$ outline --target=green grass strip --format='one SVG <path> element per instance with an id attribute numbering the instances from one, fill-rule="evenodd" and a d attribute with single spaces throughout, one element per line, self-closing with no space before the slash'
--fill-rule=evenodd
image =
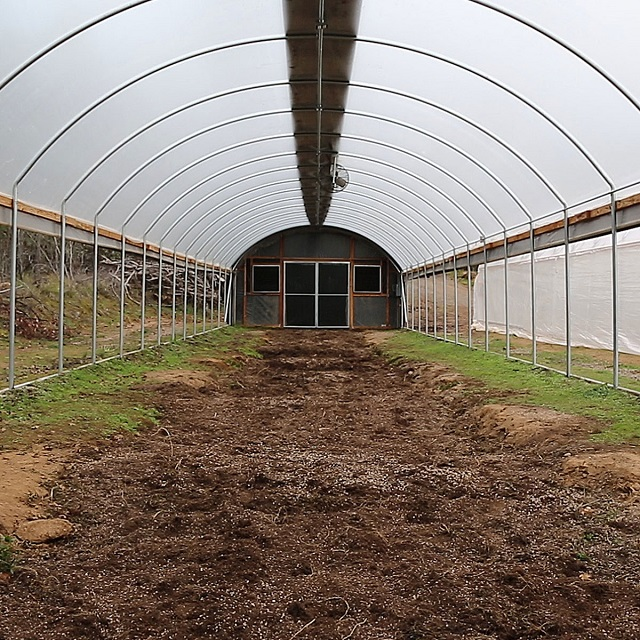
<path id="1" fill-rule="evenodd" d="M 507 359 L 497 354 L 474 350 L 441 341 L 413 332 L 403 331 L 390 333 L 390 338 L 379 346 L 388 359 L 427 363 L 432 362 L 448 366 L 464 375 L 482 382 L 486 388 L 489 402 L 505 402 L 504 391 L 516 394 L 511 403 L 543 406 L 563 412 L 595 418 L 602 423 L 604 429 L 593 437 L 598 440 L 608 442 L 628 442 L 640 438 L 640 399 L 625 392 L 571 378 L 527 364 Z"/>
<path id="2" fill-rule="evenodd" d="M 147 392 L 139 388 L 147 373 L 158 370 L 206 370 L 216 366 L 205 361 L 216 359 L 237 366 L 237 356 L 258 357 L 257 347 L 263 342 L 259 333 L 232 327 L 228 327 L 185 341 L 181 341 L 74 371 L 38 384 L 13 391 L 0 396 L 0 449 L 20 448 L 37 442 L 66 443 L 87 439 L 107 437 L 119 432 L 136 432 L 142 427 L 157 424 L 159 415 Z"/>

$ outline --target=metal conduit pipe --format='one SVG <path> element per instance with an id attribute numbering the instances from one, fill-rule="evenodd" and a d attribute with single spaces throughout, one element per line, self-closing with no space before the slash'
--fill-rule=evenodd
<path id="1" fill-rule="evenodd" d="M 321 166 L 322 138 L 322 121 L 323 99 L 323 71 L 324 41 L 326 25 L 325 18 L 325 0 L 318 0 L 318 15 L 316 27 L 317 37 L 317 82 L 316 105 L 316 126 L 317 130 L 316 145 L 316 203 L 315 224 L 320 226 L 320 194 Z"/>
<path id="2" fill-rule="evenodd" d="M 255 88 L 255 86 L 250 87 L 242 88 L 236 91 L 236 92 L 246 90 L 250 90 Z M 253 117 L 259 117 L 259 115 L 253 114 Z M 91 172 L 90 170 L 89 175 Z M 168 117 L 170 116 L 165 116 Z M 189 139 L 191 138 L 190 136 Z M 86 173 L 85 176 L 87 175 Z M 217 95 L 216 97 L 218 97 Z M 164 119 L 163 117 L 162 119 Z M 209 130 L 208 128 L 207 130 Z M 108 155 L 110 155 L 109 153 Z M 533 290 L 533 287 L 532 288 Z"/>
<path id="3" fill-rule="evenodd" d="M 254 88 L 255 87 L 252 87 L 248 88 L 243 88 L 240 90 L 249 90 Z M 254 115 L 253 117 L 259 117 Z M 191 137 L 188 138 L 191 139 Z M 533 287 L 532 288 L 533 290 Z"/>
<path id="4" fill-rule="evenodd" d="M 550 40 L 579 59 L 603 78 L 612 86 L 640 113 L 640 102 L 618 81 L 590 58 L 554 34 L 538 25 L 502 8 L 494 6 L 483 0 L 468 0 L 473 3 L 500 14 L 523 25 Z M 611 194 L 611 202 L 610 207 L 611 215 L 612 257 L 612 305 L 613 368 L 613 388 L 619 388 L 619 331 L 618 327 L 619 307 L 618 290 L 619 286 L 618 275 L 618 258 L 617 237 L 618 227 L 614 185 L 610 184 Z M 571 358 L 569 354 L 567 361 L 567 376 L 570 372 Z M 567 336 L 568 349 L 570 349 L 570 340 Z M 570 309 L 567 305 L 566 312 L 568 317 Z M 565 253 L 565 259 L 568 263 L 569 256 Z M 569 298 L 569 293 L 567 289 L 565 297 Z"/>
<path id="5" fill-rule="evenodd" d="M 17 252 L 17 206 L 19 185 L 37 163 L 69 130 L 104 103 L 133 85 L 142 80 L 176 65 L 202 56 L 239 47 L 286 40 L 285 36 L 249 40 L 221 45 L 179 57 L 155 67 L 140 74 L 113 89 L 95 101 L 78 114 L 52 137 L 48 141 L 19 174 L 15 180 L 12 192 L 16 210 L 12 224 L 13 237 L 11 250 Z M 16 291 L 13 285 L 11 290 L 10 311 L 9 350 L 10 354 L 9 371 L 9 387 L 13 388 L 15 381 L 15 323 Z M 96 362 L 96 319 L 94 319 L 92 330 L 92 363 Z M 94 233 L 94 268 L 97 260 L 98 232 Z M 97 305 L 97 292 L 94 281 L 94 300 Z M 93 24 L 99 24 L 99 20 Z"/>
<path id="6" fill-rule="evenodd" d="M 611 188 L 613 186 L 605 171 L 591 154 L 577 138 L 571 134 L 569 130 L 532 100 L 521 94 L 511 87 L 486 73 L 462 63 L 444 55 L 403 44 L 379 39 L 355 37 L 355 42 L 394 49 L 429 58 L 449 65 L 471 74 L 496 87 L 523 104 L 530 110 L 537 114 L 561 134 L 583 157 L 591 166 L 600 178 Z M 336 35 L 329 35 L 330 39 L 342 40 L 347 37 Z M 349 86 L 357 86 L 354 82 Z"/>
<path id="7" fill-rule="evenodd" d="M 505 324 L 507 340 L 507 357 L 510 357 L 509 340 L 510 333 L 508 309 L 509 305 L 508 300 L 508 293 L 507 278 L 508 270 L 507 247 L 507 230 L 506 226 L 498 214 L 474 191 L 473 193 L 501 227 L 505 240 L 505 282 L 504 293 L 505 315 Z M 415 154 L 402 150 L 403 153 L 416 156 L 416 158 L 429 165 L 444 171 L 441 167 L 430 161 L 421 158 Z M 533 218 L 524 207 L 523 210 L 528 219 L 531 233 L 533 230 Z M 462 183 L 458 178 L 446 171 L 450 178 L 465 187 L 466 191 L 470 191 L 466 185 Z M 535 296 L 532 277 L 532 309 L 535 309 Z M 368 139 L 362 139 L 358 138 L 359 141 L 368 142 L 385 146 L 384 144 Z M 446 275 L 443 255 L 443 277 L 446 284 Z M 485 289 L 488 285 L 488 274 L 485 272 Z M 533 270 L 533 255 L 531 262 Z M 341 136 L 345 138 L 349 138 L 349 136 Z M 445 341 L 446 339 L 446 327 L 445 329 Z M 446 315 L 446 306 L 445 308 L 445 317 Z"/>
<path id="8" fill-rule="evenodd" d="M 489 10 L 500 14 L 523 25 L 555 43 L 578 59 L 598 74 L 609 84 L 613 87 L 640 113 L 640 102 L 619 82 L 603 68 L 598 65 L 590 58 L 567 42 L 541 26 L 503 8 L 491 4 L 485 0 L 466 0 L 472 3 L 483 7 Z"/>
<path id="9" fill-rule="evenodd" d="M 422 183 L 431 188 L 441 195 L 455 206 L 458 211 L 470 222 L 478 232 L 482 239 L 484 236 L 484 232 L 464 210 L 459 204 L 444 192 L 431 183 L 426 181 L 417 174 L 411 171 L 404 170 L 403 173 L 411 176 Z M 181 199 L 182 195 L 176 198 L 172 203 L 163 209 L 158 216 L 145 231 L 143 238 L 145 242 L 148 234 L 177 201 Z M 398 170 L 395 166 L 368 156 L 362 156 L 355 154 L 346 154 L 346 157 L 353 157 L 363 159 Z M 228 170 L 226 169 L 211 177 L 201 181 L 198 185 L 202 185 L 215 177 L 225 174 Z M 173 221 L 175 222 L 186 217 L 184 212 Z M 291 154 L 274 154 L 277 155 L 292 155 Z M 273 156 L 264 156 L 261 158 L 268 158 Z"/>
<path id="10" fill-rule="evenodd" d="M 162 117 L 157 119 L 156 123 L 163 120 L 191 106 L 195 103 L 191 103 L 182 108 L 177 109 Z M 254 85 L 254 86 L 242 88 L 236 91 L 232 92 L 225 92 L 225 94 L 216 94 L 215 96 L 207 98 L 206 100 L 210 99 L 213 99 L 222 95 L 227 95 L 231 93 L 254 89 L 258 85 Z M 94 170 L 95 170 L 96 166 L 100 164 L 100 160 L 89 172 L 85 173 L 85 176 L 76 185 L 75 190 L 79 186 L 88 175 Z M 243 118 L 225 122 L 224 125 L 241 120 L 245 118 Z M 103 160 L 112 155 L 113 150 L 110 152 L 104 156 L 103 155 Z M 254 117 L 259 117 L 262 115 L 267 115 L 267 113 L 263 114 L 255 114 Z M 137 134 L 133 134 L 135 135 L 129 137 L 127 141 L 133 138 Z M 196 101 L 196 104 L 199 104 L 205 100 Z M 115 148 L 120 148 L 124 145 L 122 143 Z M 274 86 L 270 84 L 271 85 L 260 85 L 261 89 L 264 86 Z M 269 112 L 268 115 L 274 114 L 278 112 Z M 151 127 L 146 127 L 139 131 L 145 130 Z M 210 127 L 205 130 L 210 130 Z M 445 141 L 440 140 L 444 143 Z M 71 191 L 74 192 L 74 190 Z"/>
<path id="11" fill-rule="evenodd" d="M 166 180 L 160 185 L 154 189 L 153 193 L 146 197 L 145 201 L 149 199 L 152 195 L 160 190 L 164 186 L 169 182 L 173 180 L 176 176 L 182 173 L 195 164 L 198 164 L 206 159 L 207 157 L 194 162 L 186 168 L 181 169 L 181 170 Z M 254 143 L 254 141 L 251 141 L 242 143 L 242 146 Z M 226 151 L 223 150 L 215 153 L 217 154 Z M 142 205 L 138 205 L 138 209 L 139 207 Z"/>
<path id="12" fill-rule="evenodd" d="M 190 210 L 196 207 L 196 206 L 215 194 L 218 193 L 226 188 L 230 187 L 234 185 L 239 182 L 246 180 L 246 178 L 242 177 L 237 180 L 230 183 L 225 184 L 222 188 L 215 191 L 201 199 L 196 205 L 192 205 L 192 207 L 174 220 L 175 225 L 180 220 L 184 218 Z M 257 173 L 252 174 L 252 178 L 258 175 L 263 175 L 274 172 L 286 170 L 290 170 L 289 166 L 281 168 L 271 169 L 263 172 Z M 455 204 L 462 214 L 466 216 L 466 212 L 450 198 L 442 191 L 441 194 Z M 441 210 L 437 210 L 449 224 L 453 224 L 446 217 Z M 474 222 L 472 218 L 469 220 L 474 224 L 482 237 L 482 231 Z M 410 173 L 410 175 L 417 176 L 415 177 L 425 184 L 431 184 L 419 178 L 416 174 Z M 200 185 L 208 181 L 212 178 L 207 178 L 199 183 Z M 417 196 L 415 197 L 422 198 L 416 192 L 412 192 Z M 459 230 L 453 225 L 452 225 L 459 234 L 460 234 Z M 182 199 L 183 195 L 177 197 L 177 199 Z M 439 191 L 437 187 L 433 187 L 433 185 L 430 185 L 433 188 Z M 167 209 L 160 214 L 163 215 Z M 144 239 L 146 242 L 146 232 Z M 367 174 L 372 176 L 375 174 Z M 351 157 L 354 156 L 350 153 Z M 365 171 L 361 173 L 366 173 Z M 156 222 L 158 219 L 156 217 Z M 427 203 L 427 201 L 424 202 Z M 359 157 L 361 156 L 356 156 Z M 388 165 L 391 166 L 393 165 Z M 464 237 L 463 240 L 464 242 Z"/>
<path id="13" fill-rule="evenodd" d="M 0 92 L 13 81 L 13 80 L 26 71 L 34 64 L 59 47 L 65 44 L 74 38 L 95 26 L 100 24 L 118 15 L 155 0 L 131 0 L 128 5 L 113 10 L 103 14 L 95 18 L 75 29 L 65 34 L 42 49 L 32 56 L 0 82 Z"/>
<path id="14" fill-rule="evenodd" d="M 549 31 L 534 23 L 499 7 L 494 6 L 482 0 L 469 0 L 469 1 L 514 20 L 552 41 L 579 59 L 602 77 L 620 93 L 640 113 L 640 104 L 628 90 L 611 75 L 580 51 Z M 613 304 L 612 308 L 613 360 L 613 388 L 619 388 L 620 357 L 618 324 L 619 310 L 618 287 L 618 226 L 615 193 L 615 189 L 611 185 L 611 254 L 612 298 Z M 567 357 L 567 376 L 570 372 L 571 357 Z M 571 308 L 567 307 L 565 312 L 568 316 Z M 569 298 L 569 293 L 567 289 L 565 297 Z M 568 263 L 568 253 L 564 258 Z M 567 344 L 569 345 L 570 340 L 567 336 Z"/>
<path id="15" fill-rule="evenodd" d="M 484 73 L 461 64 L 447 57 L 405 45 L 378 40 L 357 38 L 356 41 L 383 46 L 388 46 L 412 53 L 426 56 L 452 65 L 475 75 L 505 91 L 510 95 L 529 107 L 557 130 L 578 150 L 609 188 L 609 192 L 614 200 L 615 185 L 601 166 L 583 145 L 561 124 L 532 101 L 513 89 Z M 566 375 L 570 376 L 571 364 L 570 289 L 569 262 L 569 237 L 565 234 L 565 304 L 566 326 Z M 612 288 L 612 292 L 617 298 L 617 248 L 612 245 L 612 271 L 614 275 Z M 613 309 L 614 341 L 617 343 L 618 330 L 617 323 L 617 309 Z M 616 345 L 614 345 L 614 362 L 617 358 L 616 351 Z M 485 290 L 489 281 L 485 273 Z M 505 275 L 507 272 L 507 262 L 505 257 Z M 566 220 L 568 214 L 565 207 L 564 216 Z M 488 345 L 488 338 L 485 336 L 485 345 Z M 617 235 L 612 229 L 612 238 Z M 534 281 L 531 290 L 535 289 Z M 568 232 L 567 224 L 564 229 Z"/>
<path id="16" fill-rule="evenodd" d="M 251 165 L 255 162 L 259 162 L 265 160 L 275 159 L 281 157 L 288 157 L 295 156 L 295 151 L 289 151 L 280 153 L 261 156 L 257 158 L 241 162 L 219 171 L 205 178 L 179 195 L 160 211 L 151 223 L 146 228 L 143 235 L 143 240 L 146 241 L 147 236 L 172 208 L 177 204 L 185 197 L 201 186 L 238 168 Z M 292 168 L 287 165 L 287 169 Z"/>
<path id="17" fill-rule="evenodd" d="M 139 168 L 130 176 L 103 202 L 94 215 L 94 270 L 93 289 L 94 291 L 92 331 L 92 362 L 96 362 L 96 353 L 97 345 L 96 341 L 97 325 L 97 283 L 98 261 L 98 219 L 106 206 L 116 194 L 152 161 L 148 160 L 143 166 Z M 194 164 L 198 164 L 205 160 L 201 159 L 196 162 L 181 169 L 159 185 L 138 204 L 125 220 L 123 224 L 123 230 L 139 210 L 151 197 L 179 175 L 191 168 Z M 234 145 L 230 148 L 237 148 L 263 141 L 273 140 L 273 137 L 264 137 Z M 229 150 L 229 148 L 210 153 L 206 158 L 209 158 Z M 126 250 L 126 242 L 123 235 L 123 254 Z M 279 137 L 292 137 L 289 133 L 287 135 Z"/>
<path id="18" fill-rule="evenodd" d="M 248 144 L 252 144 L 269 139 L 290 137 L 286 134 L 269 138 L 259 138 L 217 151 L 187 165 L 165 180 L 153 190 L 134 208 L 125 221 L 125 224 L 132 220 L 138 212 L 152 197 L 173 180 L 187 171 L 195 165 L 199 164 L 209 158 L 227 151 L 231 148 L 237 148 Z M 176 146 L 171 145 L 147 161 L 132 174 L 105 200 L 96 213 L 95 220 L 99 216 L 107 205 L 115 196 L 120 191 L 140 173 L 145 168 L 171 150 Z M 448 172 L 447 174 L 458 183 L 463 184 L 457 178 Z M 496 218 L 500 225 L 504 228 L 504 225 Z M 491 212 L 490 208 L 485 203 L 485 207 Z M 373 144 L 377 141 L 369 141 Z M 422 161 L 419 157 L 415 156 Z"/>
<path id="19" fill-rule="evenodd" d="M 283 86 L 288 86 L 288 82 L 272 82 L 247 85 L 227 91 L 219 92 L 191 102 L 174 109 L 153 120 L 130 134 L 116 144 L 91 165 L 75 183 L 65 196 L 63 201 L 69 201 L 87 181 L 93 175 L 104 166 L 107 161 L 133 141 L 156 126 L 195 107 L 209 102 L 213 102 L 222 98 L 262 89 Z M 275 115 L 282 115 L 291 111 L 281 109 L 279 110 L 265 110 L 226 120 L 193 132 L 176 142 L 175 147 L 203 134 L 231 125 L 254 119 Z"/>

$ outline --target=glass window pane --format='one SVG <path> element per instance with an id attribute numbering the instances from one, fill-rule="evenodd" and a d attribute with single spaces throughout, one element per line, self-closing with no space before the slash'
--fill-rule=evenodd
<path id="1" fill-rule="evenodd" d="M 285 267 L 285 274 L 286 280 L 285 289 L 286 293 L 301 293 L 314 294 L 316 289 L 315 274 L 315 264 L 311 263 L 288 263 Z"/>
<path id="2" fill-rule="evenodd" d="M 280 289 L 280 269 L 278 265 L 254 265 L 253 270 L 253 292 L 266 293 L 272 292 L 277 293 Z"/>
<path id="3" fill-rule="evenodd" d="M 371 293 L 379 293 L 381 290 L 381 268 L 377 265 L 356 265 L 354 269 L 354 292 Z"/>
<path id="4" fill-rule="evenodd" d="M 287 295 L 285 303 L 285 325 L 297 327 L 311 327 L 315 326 L 315 295 Z"/>
<path id="5" fill-rule="evenodd" d="M 318 298 L 318 326 L 323 327 L 344 327 L 348 326 L 348 296 L 340 295 L 325 295 Z"/>
<path id="6" fill-rule="evenodd" d="M 327 264 L 319 263 L 319 294 L 344 294 L 348 293 L 348 264 L 339 264 L 331 263 Z"/>

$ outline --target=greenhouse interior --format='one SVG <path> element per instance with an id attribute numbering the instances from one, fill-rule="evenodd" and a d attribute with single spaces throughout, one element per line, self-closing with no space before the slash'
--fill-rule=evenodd
<path id="1" fill-rule="evenodd" d="M 0 0 L 3 30 L 0 48 L 0 398 L 26 397 L 83 371 L 105 383 L 113 366 L 230 335 L 236 330 L 284 341 L 292 370 L 297 347 L 319 359 L 326 340 L 418 340 L 440 350 L 450 345 L 461 362 L 492 354 L 543 379 L 579 382 L 599 397 L 619 390 L 629 403 L 640 394 L 640 63 L 640 3 L 629 0 L 536 0 L 209 0 Z M 282 633 L 213 626 L 202 637 L 443 638 L 614 638 L 637 638 L 638 617 L 625 635 L 581 631 L 540 621 L 526 629 L 426 630 L 418 624 L 376 634 L 352 615 L 347 595 L 325 592 L 339 620 L 353 623 L 330 631 L 308 605 Z M 107 631 L 95 621 L 93 635 L 60 630 L 31 638 L 94 638 L 201 637 L 195 631 Z M 593 571 L 580 569 L 576 579 L 591 584 Z M 640 466 L 629 494 L 638 498 Z M 171 427 L 158 427 L 172 445 Z M 275 522 L 286 521 L 286 509 L 273 516 Z M 445 390 L 460 384 L 454 375 Z"/>
<path id="2" fill-rule="evenodd" d="M 0 220 L 3 230 L 3 303 L 8 319 L 2 360 L 6 387 L 241 320 L 228 300 L 248 283 L 238 283 L 238 268 L 250 247 L 275 233 L 305 225 L 317 229 L 327 225 L 363 236 L 379 246 L 402 276 L 403 326 L 474 347 L 491 348 L 575 375 L 585 372 L 572 366 L 572 346 L 610 350 L 611 363 L 602 381 L 618 386 L 635 386 L 620 376 L 624 354 L 637 354 L 640 346 L 633 230 L 640 219 L 637 197 L 640 180 L 634 155 L 640 129 L 635 40 L 630 34 L 632 3 L 622 1 L 604 9 L 595 1 L 577 10 L 539 2 L 520 15 L 517 2 L 408 3 L 401 8 L 381 3 L 338 2 L 232 3 L 185 3 L 178 12 L 170 1 L 37 4 L 25 9 L 17 2 L 3 2 L 10 28 L 3 42 L 0 118 L 2 125 Z M 30 282 L 45 276 L 49 295 L 60 299 L 40 318 L 29 312 Z M 25 336 L 57 338 L 59 350 L 37 364 L 21 353 Z M 79 272 L 91 280 L 91 311 L 67 305 Z M 102 326 L 103 306 L 119 306 L 119 330 Z M 545 359 L 543 344 L 564 345 L 564 362 Z M 342 326 L 361 325 L 349 316 Z"/>

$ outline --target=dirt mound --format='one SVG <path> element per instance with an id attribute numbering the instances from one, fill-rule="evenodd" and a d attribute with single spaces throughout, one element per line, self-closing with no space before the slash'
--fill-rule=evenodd
<path id="1" fill-rule="evenodd" d="M 210 372 L 204 371 L 177 369 L 179 370 L 167 370 L 153 371 L 146 374 L 144 384 L 145 388 L 156 389 L 160 388 L 165 385 L 182 385 L 200 390 L 211 386 L 214 382 L 214 378 Z"/>
<path id="2" fill-rule="evenodd" d="M 0 532 L 13 533 L 19 524 L 25 520 L 38 517 L 44 514 L 48 506 L 46 500 L 49 496 L 49 492 L 44 488 L 43 484 L 53 478 L 61 468 L 61 460 L 64 454 L 49 452 L 41 448 L 36 448 L 30 451 L 5 452 L 0 454 Z"/>
<path id="3" fill-rule="evenodd" d="M 505 405 L 491 404 L 479 407 L 471 412 L 470 417 L 477 425 L 479 434 L 486 436 L 499 438 L 510 444 L 519 446 L 537 444 L 557 445 L 576 440 L 576 437 L 584 436 L 596 430 L 593 421 L 582 417 L 563 413 L 543 407 L 520 405 Z"/>
<path id="4" fill-rule="evenodd" d="M 563 468 L 565 480 L 568 484 L 592 488 L 613 487 L 632 496 L 635 501 L 640 495 L 640 453 L 625 451 L 610 451 L 584 454 L 568 457 L 564 463 Z"/>

